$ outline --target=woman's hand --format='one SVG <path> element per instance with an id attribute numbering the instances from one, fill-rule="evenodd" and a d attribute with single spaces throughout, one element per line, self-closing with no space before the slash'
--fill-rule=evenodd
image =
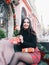
<path id="1" fill-rule="evenodd" d="M 23 37 L 24 36 L 20 35 L 19 34 L 20 42 L 23 43 Z"/>
<path id="2" fill-rule="evenodd" d="M 34 52 L 34 48 L 22 48 L 22 52 Z"/>
<path id="3" fill-rule="evenodd" d="M 9 38 L 10 43 L 14 44 L 18 44 L 19 46 L 20 42 L 23 43 L 23 36 L 21 35 L 17 35 L 19 36 L 14 37 L 10 39 Z"/>
<path id="4" fill-rule="evenodd" d="M 20 39 L 18 35 L 17 37 L 12 37 L 14 38 L 9 39 L 10 43 L 15 44 L 19 44 L 20 43 Z"/>

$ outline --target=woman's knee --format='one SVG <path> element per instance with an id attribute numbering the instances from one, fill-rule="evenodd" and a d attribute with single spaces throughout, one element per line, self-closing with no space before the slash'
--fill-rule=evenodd
<path id="1" fill-rule="evenodd" d="M 15 54 L 15 58 L 16 58 L 20 59 L 21 57 L 21 52 L 16 52 Z"/>
<path id="2" fill-rule="evenodd" d="M 20 62 L 16 65 L 27 65 L 23 62 Z"/>

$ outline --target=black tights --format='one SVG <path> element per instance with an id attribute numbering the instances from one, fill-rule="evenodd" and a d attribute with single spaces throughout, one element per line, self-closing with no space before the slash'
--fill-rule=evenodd
<path id="1" fill-rule="evenodd" d="M 26 63 L 22 62 L 18 62 L 17 65 L 26 65 Z"/>
<path id="2" fill-rule="evenodd" d="M 30 64 L 34 63 L 33 62 L 31 55 L 28 53 L 16 52 L 12 61 L 10 65 L 26 65 L 26 63 Z M 19 62 L 20 59 L 21 62 Z"/>

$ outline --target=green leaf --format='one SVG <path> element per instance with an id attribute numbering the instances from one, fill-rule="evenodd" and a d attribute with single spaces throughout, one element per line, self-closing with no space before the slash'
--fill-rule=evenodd
<path id="1" fill-rule="evenodd" d="M 39 50 L 40 50 L 44 52 L 48 52 L 46 48 L 40 43 L 38 43 L 38 46 Z"/>
<path id="2" fill-rule="evenodd" d="M 45 54 L 44 59 L 49 59 L 49 54 Z"/>
<path id="3" fill-rule="evenodd" d="M 46 62 L 42 61 L 37 65 L 48 65 Z"/>
<path id="4" fill-rule="evenodd" d="M 19 32 L 18 30 L 14 30 L 14 36 L 16 36 L 20 33 Z"/>
<path id="5" fill-rule="evenodd" d="M 0 30 L 0 39 L 5 38 L 6 37 L 5 33 L 1 28 Z"/>

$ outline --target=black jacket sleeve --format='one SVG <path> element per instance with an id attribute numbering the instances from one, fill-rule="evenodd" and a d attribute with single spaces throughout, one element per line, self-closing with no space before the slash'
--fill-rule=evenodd
<path id="1" fill-rule="evenodd" d="M 36 36 L 31 36 L 30 39 L 29 43 L 28 41 L 23 41 L 25 42 L 21 43 L 21 46 L 22 48 L 26 48 L 31 47 L 36 48 L 37 41 Z"/>

